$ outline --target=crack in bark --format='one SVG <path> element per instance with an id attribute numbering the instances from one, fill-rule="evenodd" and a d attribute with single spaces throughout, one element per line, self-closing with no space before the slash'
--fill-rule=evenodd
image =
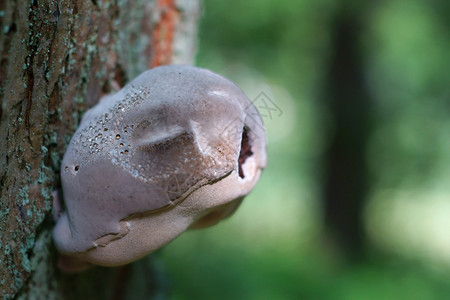
<path id="1" fill-rule="evenodd" d="M 33 22 L 35 11 L 38 7 L 37 0 L 34 0 L 30 9 L 28 17 L 29 27 L 30 33 L 29 31 L 28 46 L 29 44 L 28 51 L 29 55 L 27 56 L 25 60 L 27 67 L 25 71 L 26 89 L 25 91 L 27 100 L 25 112 L 24 116 L 26 129 L 29 132 L 27 137 L 31 145 L 32 144 L 31 137 L 31 132 L 30 119 L 32 103 L 34 82 L 34 78 L 33 67 L 34 57 L 37 50 L 37 45 L 39 41 L 34 33 L 34 29 L 35 23 Z M 36 39 L 34 42 L 34 38 Z"/>
<path id="2" fill-rule="evenodd" d="M 55 45 L 55 41 L 57 40 L 57 34 L 59 26 L 60 16 L 60 11 L 59 2 L 57 2 L 56 5 L 56 9 L 53 14 L 55 18 L 55 23 L 54 29 L 52 33 L 52 36 L 50 44 L 50 48 L 52 51 Z M 52 56 L 53 55 L 49 54 L 45 65 L 44 74 L 44 79 L 46 83 L 50 83 L 49 79 L 48 78 L 50 77 L 49 74 L 51 66 Z M 45 96 L 50 97 L 53 91 L 54 86 L 51 90 L 46 89 Z"/>

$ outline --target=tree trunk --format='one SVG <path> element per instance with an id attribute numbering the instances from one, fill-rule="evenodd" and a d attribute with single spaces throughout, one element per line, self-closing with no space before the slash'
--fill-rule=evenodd
<path id="1" fill-rule="evenodd" d="M 162 64 L 179 63 L 190 64 L 193 57 L 197 24 L 200 9 L 199 0 L 131 0 L 127 1 L 99 0 L 52 1 L 32 0 L 0 0 L 0 166 L 1 201 L 0 206 L 0 294 L 6 299 L 144 299 L 161 292 L 163 285 L 154 265 L 155 255 L 123 268 L 96 268 L 78 275 L 67 275 L 60 272 L 55 265 L 57 254 L 51 242 L 52 219 L 52 191 L 58 188 L 60 163 L 66 147 L 84 111 L 93 106 L 103 95 L 116 91 L 144 70 Z"/>
<path id="2" fill-rule="evenodd" d="M 332 23 L 331 55 L 325 83 L 325 100 L 333 125 L 324 157 L 324 171 L 323 196 L 326 228 L 332 243 L 339 252 L 348 258 L 353 259 L 362 257 L 366 241 L 363 220 L 363 210 L 368 191 L 368 167 L 366 159 L 366 152 L 368 140 L 371 132 L 371 96 L 365 81 L 364 66 L 360 41 L 365 23 L 362 21 L 367 8 L 360 4 L 353 7 L 342 7 L 336 14 Z"/>

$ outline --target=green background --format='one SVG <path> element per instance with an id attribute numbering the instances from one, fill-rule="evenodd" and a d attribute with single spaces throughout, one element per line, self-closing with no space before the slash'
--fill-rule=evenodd
<path id="1" fill-rule="evenodd" d="M 211 228 L 185 233 L 158 254 L 163 263 L 173 299 L 450 299 L 450 54 L 450 1 L 402 0 L 368 2 L 292 0 L 286 1 L 255 0 L 205 1 L 199 36 L 197 65 L 208 68 L 229 78 L 238 84 L 252 101 L 263 91 L 281 110 L 270 117 L 264 117 L 268 141 L 268 165 L 255 189 L 245 200 L 234 216 Z M 370 172 L 370 185 L 363 214 L 368 243 L 364 259 L 348 262 L 324 234 L 321 194 L 322 160 L 325 143 L 333 125 L 329 109 L 321 97 L 324 87 L 324 75 L 330 59 L 332 19 L 337 10 L 343 7 L 351 14 L 357 14 L 365 23 L 359 42 L 364 71 L 373 100 L 371 111 L 373 130 L 369 136 L 366 156 Z"/>

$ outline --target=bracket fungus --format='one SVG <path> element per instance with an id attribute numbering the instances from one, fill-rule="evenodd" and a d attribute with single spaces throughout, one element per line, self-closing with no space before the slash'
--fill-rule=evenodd
<path id="1" fill-rule="evenodd" d="M 256 109 L 241 90 L 230 81 L 208 70 L 189 66 L 165 66 L 152 69 L 143 73 L 115 94 L 102 98 L 98 104 L 85 113 L 79 127 L 73 136 L 62 161 L 61 176 L 65 210 L 59 218 L 53 232 L 56 247 L 62 254 L 71 256 L 77 260 L 104 266 L 114 266 L 128 263 L 144 256 L 165 245 L 187 229 L 209 226 L 232 214 L 256 183 L 266 163 L 265 136 L 261 119 Z"/>

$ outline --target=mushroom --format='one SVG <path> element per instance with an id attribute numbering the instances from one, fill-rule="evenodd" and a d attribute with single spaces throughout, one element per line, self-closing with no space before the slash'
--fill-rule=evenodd
<path id="1" fill-rule="evenodd" d="M 213 225 L 232 214 L 256 183 L 266 163 L 265 136 L 260 116 L 245 94 L 232 82 L 208 70 L 190 66 L 162 66 L 144 72 L 115 94 L 105 97 L 95 106 L 86 112 L 79 127 L 73 136 L 62 161 L 61 172 L 62 188 L 65 210 L 59 218 L 53 232 L 53 236 L 56 247 L 64 256 L 73 256 L 77 260 L 104 266 L 116 266 L 134 261 L 162 247 L 189 228 L 201 228 Z"/>

